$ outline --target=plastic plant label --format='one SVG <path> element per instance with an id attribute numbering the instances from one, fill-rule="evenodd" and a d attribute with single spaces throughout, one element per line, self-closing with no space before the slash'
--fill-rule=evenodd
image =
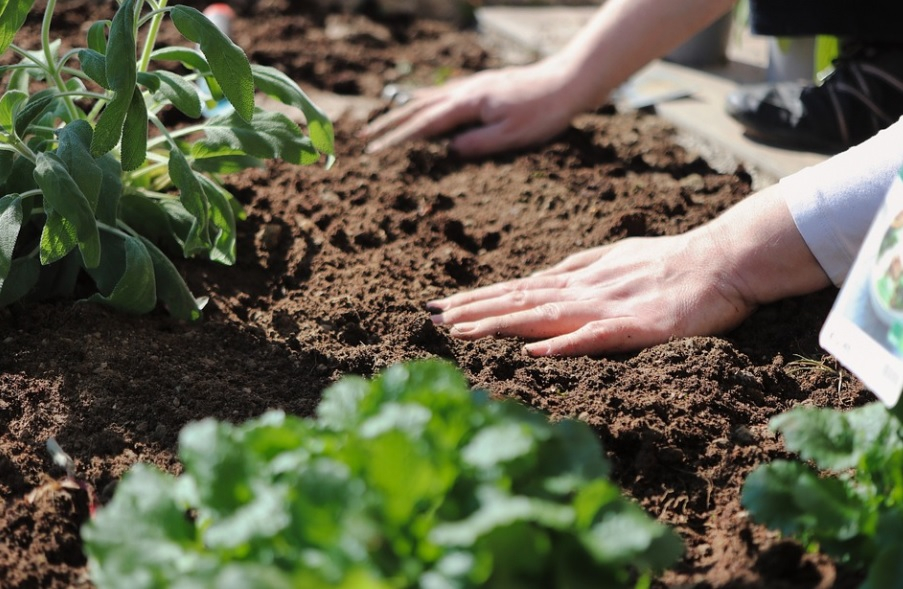
<path id="1" fill-rule="evenodd" d="M 886 405 L 892 408 L 897 404 L 903 390 L 903 180 L 900 171 L 894 181 L 867 234 L 855 261 L 820 333 L 820 344 L 855 375 Z"/>

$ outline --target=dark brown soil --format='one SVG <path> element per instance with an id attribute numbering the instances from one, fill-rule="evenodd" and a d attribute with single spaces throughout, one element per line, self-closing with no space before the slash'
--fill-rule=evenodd
<path id="1" fill-rule="evenodd" d="M 836 292 L 828 291 L 762 308 L 740 328 L 721 337 L 679 339 L 636 354 L 604 358 L 532 359 L 515 340 L 456 341 L 431 324 L 422 303 L 437 296 L 529 273 L 582 248 L 630 236 L 678 233 L 706 221 L 751 191 L 747 173 L 720 174 L 674 142 L 674 131 L 653 115 L 604 112 L 583 116 L 565 135 L 537 149 L 478 162 L 460 161 L 439 142 L 414 144 L 377 155 L 364 155 L 355 120 L 338 121 L 338 162 L 332 170 L 279 164 L 234 176 L 229 182 L 249 213 L 239 229 L 239 263 L 230 268 L 196 260 L 179 264 L 194 292 L 211 296 L 203 320 L 195 324 L 174 323 L 161 312 L 142 317 L 124 316 L 96 306 L 62 301 L 14 306 L 0 313 L 0 584 L 5 588 L 89 586 L 77 528 L 88 516 L 86 494 L 53 484 L 64 474 L 52 464 L 43 444 L 52 435 L 75 458 L 80 474 L 107 499 L 117 479 L 133 463 L 144 460 L 176 473 L 176 435 L 186 422 L 208 416 L 239 421 L 274 407 L 310 416 L 322 389 L 346 373 L 369 375 L 395 362 L 438 355 L 456 362 L 475 385 L 546 412 L 552 418 L 578 418 L 593 426 L 613 463 L 616 481 L 651 513 L 675 527 L 687 542 L 686 558 L 655 582 L 657 587 L 836 588 L 856 586 L 859 577 L 751 522 L 739 503 L 740 484 L 755 465 L 784 455 L 781 444 L 766 428 L 768 418 L 798 403 L 846 408 L 869 399 L 859 382 L 826 369 L 792 370 L 798 357 L 822 359 L 816 335 Z M 255 62 L 275 65 L 309 86 L 342 93 L 376 97 L 384 84 L 409 74 L 418 84 L 495 64 L 474 33 L 424 21 L 380 23 L 361 16 L 302 14 L 285 2 L 249 2 L 242 6 L 234 37 Z M 60 23 L 76 34 L 90 14 L 109 16 L 110 3 L 74 0 L 59 3 Z M 30 48 L 27 34 L 16 41 Z"/>

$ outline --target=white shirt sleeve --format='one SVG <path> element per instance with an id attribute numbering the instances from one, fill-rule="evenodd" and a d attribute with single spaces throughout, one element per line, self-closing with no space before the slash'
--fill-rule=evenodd
<path id="1" fill-rule="evenodd" d="M 804 169 L 781 180 L 780 187 L 793 219 L 804 240 L 823 269 L 836 286 L 842 284 L 857 254 L 861 244 L 895 176 L 903 167 L 903 118 L 865 142 L 816 165 Z"/>

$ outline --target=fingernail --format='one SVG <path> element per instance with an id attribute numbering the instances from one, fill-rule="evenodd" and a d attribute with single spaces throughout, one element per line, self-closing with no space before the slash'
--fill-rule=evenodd
<path id="1" fill-rule="evenodd" d="M 540 343 L 536 343 L 532 344 L 524 345 L 523 349 L 528 355 L 535 356 L 544 356 L 549 355 L 550 351 L 550 347 L 546 344 Z"/>
<path id="2" fill-rule="evenodd" d="M 461 326 L 456 326 L 451 329 L 450 332 L 451 336 L 465 335 L 469 334 L 474 331 L 475 327 L 472 325 L 459 325 Z"/>
<path id="3" fill-rule="evenodd" d="M 430 316 L 430 318 L 431 322 L 435 325 L 443 325 L 445 324 L 445 320 L 442 314 L 440 313 L 438 314 L 434 314 Z"/>
<path id="4" fill-rule="evenodd" d="M 443 312 L 445 308 L 438 299 L 434 301 L 430 301 L 425 304 L 425 309 L 432 314 L 437 314 Z"/>

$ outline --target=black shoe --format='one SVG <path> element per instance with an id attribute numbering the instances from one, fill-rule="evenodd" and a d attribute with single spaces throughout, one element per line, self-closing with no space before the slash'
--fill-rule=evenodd
<path id="1" fill-rule="evenodd" d="M 748 135 L 763 142 L 784 147 L 834 153 L 860 143 L 898 120 L 903 114 L 903 47 L 860 46 L 845 48 L 834 62 L 834 71 L 819 85 L 803 82 L 786 82 L 746 86 L 728 96 L 726 109 L 728 113 L 746 127 Z"/>

